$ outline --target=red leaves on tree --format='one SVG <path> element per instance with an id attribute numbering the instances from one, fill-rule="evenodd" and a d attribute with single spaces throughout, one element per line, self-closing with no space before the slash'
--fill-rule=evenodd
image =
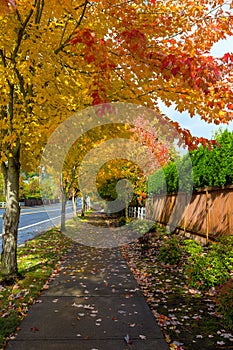
<path id="1" fill-rule="evenodd" d="M 192 150 L 197 149 L 200 144 L 201 144 L 209 149 L 213 148 L 213 146 L 219 144 L 215 141 L 217 140 L 209 140 L 206 138 L 202 137 L 198 137 L 192 136 L 189 130 L 181 128 L 177 122 L 170 121 L 170 122 L 176 129 L 178 131 L 180 136 L 182 140 L 187 146 L 190 152 L 190 150 Z"/>
<path id="2" fill-rule="evenodd" d="M 209 23 L 204 22 L 203 35 L 200 31 L 202 20 L 206 14 L 206 7 L 193 5 L 189 2 L 181 8 L 175 4 L 168 4 L 168 9 L 163 8 L 162 3 L 155 0 L 151 0 L 147 2 L 137 3 L 125 1 L 113 6 L 107 1 L 96 2 L 96 6 L 92 7 L 94 17 L 98 12 L 98 5 L 101 12 L 101 26 L 95 25 L 95 16 L 93 22 L 87 21 L 78 28 L 70 41 L 75 52 L 76 44 L 84 63 L 88 64 L 84 70 L 90 77 L 89 96 L 91 96 L 93 105 L 99 104 L 109 100 L 125 99 L 138 102 L 137 97 L 147 103 L 150 98 L 152 103 L 158 98 L 175 103 L 180 112 L 187 110 L 191 116 L 197 113 L 208 122 L 214 119 L 217 123 L 231 119 L 230 112 L 232 107 L 229 98 L 232 94 L 231 87 L 232 77 L 230 71 L 233 61 L 233 55 L 229 52 L 221 58 L 214 58 L 209 54 L 211 46 L 218 38 L 230 30 L 226 20 L 222 21 L 223 15 L 215 14 Z M 200 22 L 197 27 L 190 31 L 193 24 L 189 19 L 196 15 Z M 190 147 L 193 143 L 193 139 L 189 135 L 185 135 Z M 105 20 L 105 14 L 111 25 L 106 26 Z M 211 9 L 218 5 L 210 5 Z M 198 139 L 194 143 L 198 143 Z"/>
<path id="3" fill-rule="evenodd" d="M 233 110 L 233 103 L 229 103 L 228 102 L 227 107 L 229 110 Z"/>
<path id="4" fill-rule="evenodd" d="M 131 52 L 133 53 L 137 53 L 138 57 L 139 56 L 143 55 L 147 47 L 147 40 L 145 34 L 140 31 L 136 29 L 130 29 L 132 30 L 127 30 L 122 32 L 119 37 L 119 40 L 121 44 Z"/>
<path id="5" fill-rule="evenodd" d="M 192 57 L 185 53 L 181 53 L 176 55 L 170 54 L 166 56 L 161 59 L 161 71 L 163 72 L 165 81 L 172 78 L 172 76 L 176 77 L 178 75 L 185 77 L 190 87 L 195 88 L 200 88 L 205 92 L 203 93 L 208 93 L 208 86 L 217 82 L 220 75 L 218 62 L 212 56 Z"/>
<path id="6" fill-rule="evenodd" d="M 70 41 L 73 46 L 77 44 L 78 43 L 82 43 L 88 46 L 92 46 L 94 44 L 95 40 L 95 33 L 89 29 L 77 29 L 75 32 L 75 33 Z"/>
<path id="7" fill-rule="evenodd" d="M 83 51 L 85 60 L 87 64 L 91 65 L 93 78 L 89 88 L 90 94 L 92 98 L 92 105 L 97 105 L 108 102 L 106 89 L 110 84 L 110 74 L 112 70 L 116 68 L 116 65 L 110 57 L 106 47 L 106 43 L 104 38 L 99 38 L 95 32 L 88 28 L 82 29 L 77 29 L 70 42 L 72 46 L 77 46 L 75 45 L 81 44 L 84 46 Z"/>
<path id="8" fill-rule="evenodd" d="M 152 159 L 148 159 L 148 166 L 152 168 L 165 165 L 170 159 L 170 152 L 168 143 L 161 138 L 154 127 L 150 125 L 148 121 L 143 118 L 143 117 L 138 117 L 134 125 L 130 130 L 133 134 L 131 139 L 138 141 L 149 149 L 151 153 Z M 161 117 L 160 124 L 163 120 Z M 154 162 L 156 158 L 156 163 Z"/>
<path id="9" fill-rule="evenodd" d="M 230 53 L 225 53 L 223 57 L 222 56 L 222 61 L 228 63 L 230 61 L 232 61 L 232 57 Z"/>

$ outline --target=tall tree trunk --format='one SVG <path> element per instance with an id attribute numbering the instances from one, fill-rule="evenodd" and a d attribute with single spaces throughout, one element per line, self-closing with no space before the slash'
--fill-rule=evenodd
<path id="1" fill-rule="evenodd" d="M 85 215 L 86 207 L 86 197 L 84 194 L 82 198 L 82 203 L 81 216 L 83 217 Z"/>
<path id="2" fill-rule="evenodd" d="M 77 209 L 76 200 L 76 196 L 74 194 L 73 192 L 72 198 L 73 212 L 75 218 L 77 215 Z"/>
<path id="3" fill-rule="evenodd" d="M 61 219 L 61 231 L 65 231 L 66 229 L 65 223 L 66 221 L 66 208 L 67 198 L 66 193 L 64 188 L 62 191 L 62 202 Z"/>
<path id="4" fill-rule="evenodd" d="M 12 150 L 12 155 L 14 156 L 8 158 L 8 162 L 2 164 L 2 169 L 4 177 L 5 190 L 6 198 L 6 208 L 3 217 L 2 242 L 1 267 L 2 269 L 1 273 L 4 280 L 14 280 L 18 276 L 17 255 L 17 244 L 18 226 L 20 213 L 19 200 L 19 179 L 20 173 L 19 150 L 19 146 Z"/>

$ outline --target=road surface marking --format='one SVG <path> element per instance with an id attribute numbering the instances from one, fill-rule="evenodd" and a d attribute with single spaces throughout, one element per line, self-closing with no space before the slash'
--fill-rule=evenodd
<path id="1" fill-rule="evenodd" d="M 44 213 L 55 211 L 61 211 L 61 208 L 56 208 L 58 209 L 45 210 L 47 209 L 39 211 L 25 212 L 21 212 L 20 215 L 27 215 L 31 214 Z M 69 209 L 69 207 L 66 208 Z"/>
<path id="2" fill-rule="evenodd" d="M 47 210 L 47 209 L 29 212 L 22 212 L 21 210 L 20 216 L 27 215 L 31 214 L 44 213 L 55 211 L 58 211 L 62 209 L 60 208 L 56 208 L 58 209 L 53 209 Z M 67 206 L 67 209 L 71 209 L 71 206 Z M 3 218 L 3 215 L 0 215 L 0 218 Z M 28 210 L 26 209 L 25 209 L 23 210 Z"/>
<path id="3" fill-rule="evenodd" d="M 54 219 L 60 218 L 61 216 L 62 215 L 55 217 L 51 219 L 44 220 L 40 222 L 35 223 L 30 225 L 19 228 L 18 227 L 18 231 L 19 231 L 35 226 L 39 225 L 46 222 L 51 221 Z M 0 234 L 0 238 L 2 235 L 3 234 Z"/>
<path id="4" fill-rule="evenodd" d="M 59 215 L 59 216 L 44 220 L 40 222 L 35 223 L 30 225 L 19 228 L 18 231 L 22 230 L 35 226 L 39 225 L 46 222 L 51 221 L 53 220 L 61 217 L 61 215 Z"/>

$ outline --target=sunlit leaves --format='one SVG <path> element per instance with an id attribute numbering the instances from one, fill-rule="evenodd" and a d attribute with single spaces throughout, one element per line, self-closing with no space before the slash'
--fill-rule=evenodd
<path id="1" fill-rule="evenodd" d="M 192 1 L 178 4 L 173 1 L 145 3 L 139 2 L 133 4 L 126 2 L 120 4 L 112 5 L 107 1 L 103 1 L 97 5 L 93 6 L 93 14 L 99 14 L 99 21 L 88 22 L 88 28 L 80 29 L 73 37 L 73 43 L 84 42 L 86 37 L 86 45 L 90 51 L 90 55 L 87 59 L 91 69 L 95 71 L 95 83 L 98 88 L 92 92 L 93 103 L 97 104 L 113 96 L 116 86 L 120 83 L 122 93 L 118 94 L 118 98 L 126 98 L 123 93 L 127 93 L 127 99 L 137 101 L 139 95 L 141 101 L 146 102 L 152 106 L 151 99 L 159 96 L 162 100 L 167 99 L 174 102 L 179 110 L 189 110 L 191 116 L 197 113 L 207 121 L 215 120 L 216 124 L 232 117 L 224 110 L 230 91 L 230 84 L 221 90 L 223 82 L 223 75 L 230 74 L 229 70 L 208 54 L 211 47 L 220 37 L 216 38 L 215 31 L 210 29 L 215 25 L 223 37 L 230 32 L 232 25 L 232 18 L 227 11 L 221 8 L 222 2 L 213 3 L 211 8 L 209 2 L 203 1 L 198 4 Z M 105 59 L 106 69 L 101 70 L 99 57 L 92 50 L 94 39 L 98 42 L 98 38 L 104 38 L 105 49 L 108 53 Z M 208 100 L 213 100 L 212 86 L 215 86 L 214 93 L 216 97 L 215 108 L 210 111 L 207 107 Z M 103 48 L 99 45 L 94 47 L 102 58 Z M 111 85 L 111 93 L 106 87 Z M 144 92 L 140 95 L 139 88 Z M 107 64 L 110 58 L 112 64 Z M 202 32 L 203 24 L 206 29 Z M 80 36 L 81 30 L 84 35 Z M 102 14 L 97 11 L 102 10 Z"/>
<path id="2" fill-rule="evenodd" d="M 2 105 L 6 110 L 11 102 L 10 85 L 14 87 L 14 115 L 13 120 L 8 117 L 1 117 L 2 134 L 2 156 L 6 156 L 10 137 L 14 134 L 21 138 L 22 150 L 27 139 L 32 137 L 31 150 L 44 144 L 51 131 L 74 110 L 83 108 L 91 104 L 95 105 L 108 101 L 123 101 L 139 103 L 157 109 L 158 97 L 167 104 L 173 101 L 179 111 L 189 110 L 190 116 L 199 114 L 201 118 L 209 122 L 213 121 L 217 124 L 231 120 L 232 72 L 232 55 L 228 53 L 216 60 L 209 54 L 213 43 L 232 34 L 233 22 L 232 15 L 227 5 L 223 7 L 223 1 L 210 2 L 206 0 L 197 3 L 193 1 L 177 2 L 170 0 L 164 1 L 111 2 L 107 0 L 89 3 L 83 0 L 67 1 L 34 2 L 30 0 L 14 1 L 1 1 L 0 71 L 1 75 L 0 90 Z M 196 146 L 200 140 L 193 139 L 189 133 L 180 129 L 177 124 L 178 131 L 182 133 L 184 139 L 190 147 Z"/>

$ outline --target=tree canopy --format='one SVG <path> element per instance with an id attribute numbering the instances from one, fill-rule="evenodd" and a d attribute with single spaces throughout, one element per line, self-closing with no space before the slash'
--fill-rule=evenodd
<path id="1" fill-rule="evenodd" d="M 203 0 L 198 2 L 192 1 L 177 2 L 173 1 L 100 1 L 72 0 L 61 1 L 15 0 L 1 2 L 0 74 L 2 78 L 0 87 L 2 111 L 1 124 L 1 157 L 4 161 L 20 136 L 21 152 L 25 152 L 21 163 L 30 166 L 33 160 L 39 157 L 39 141 L 45 142 L 48 134 L 66 117 L 68 112 L 101 102 L 124 101 L 145 104 L 152 108 L 157 108 L 157 101 L 159 97 L 168 105 L 173 101 L 179 111 L 188 110 L 191 116 L 198 113 L 205 121 L 218 123 L 230 120 L 231 116 L 229 112 L 233 107 L 230 97 L 232 93 L 232 54 L 226 54 L 220 58 L 213 58 L 210 54 L 210 49 L 214 43 L 232 33 L 233 16 L 230 11 L 231 3 L 225 3 L 221 0 L 215 1 Z M 182 130 L 174 123 L 188 143 L 192 145 L 192 138 L 187 130 Z"/>

